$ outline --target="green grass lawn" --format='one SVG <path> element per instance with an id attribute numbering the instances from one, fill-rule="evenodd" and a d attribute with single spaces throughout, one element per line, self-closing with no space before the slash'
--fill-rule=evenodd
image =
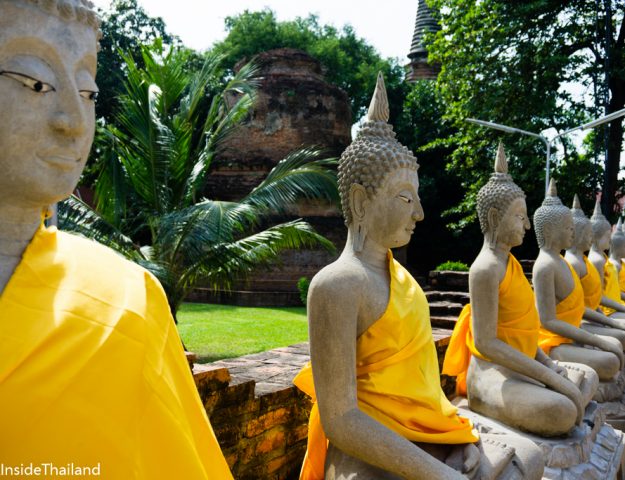
<path id="1" fill-rule="evenodd" d="M 187 348 L 198 355 L 198 361 L 202 363 L 254 353 L 302 342 L 308 340 L 308 330 L 305 307 L 267 308 L 256 308 L 209 304 L 184 303 L 177 315 L 179 332 Z"/>

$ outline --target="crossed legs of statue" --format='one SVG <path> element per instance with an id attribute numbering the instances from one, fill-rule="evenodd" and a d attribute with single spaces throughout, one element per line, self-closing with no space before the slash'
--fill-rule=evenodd
<path id="1" fill-rule="evenodd" d="M 620 369 L 620 363 L 618 359 L 614 354 L 600 350 L 588 348 L 579 345 L 569 344 L 562 344 L 562 345 L 552 348 L 549 355 L 552 359 L 564 362 L 572 362 L 586 365 L 591 367 L 597 372 L 600 381 L 605 382 L 612 381 Z M 620 342 L 613 337 L 604 337 L 605 339 L 620 346 Z"/>
<path id="2" fill-rule="evenodd" d="M 544 466 L 542 453 L 539 447 L 529 440 L 514 435 L 500 434 L 480 434 L 480 448 L 482 453 L 479 469 L 471 480 L 537 480 L 541 478 Z M 344 453 L 330 443 L 325 466 L 325 480 L 401 480 L 401 478 Z M 460 446 L 425 444 L 417 444 L 433 456 L 442 461 L 449 457 L 455 449 L 464 448 Z"/>
<path id="3" fill-rule="evenodd" d="M 575 426 L 577 411 L 573 402 L 567 397 L 550 389 L 530 378 L 512 371 L 500 365 L 472 357 L 467 377 L 468 397 L 469 406 L 473 411 L 517 429 L 546 437 L 565 435 Z M 598 387 L 599 381 L 596 372 L 586 365 L 561 362 L 560 365 L 566 368 L 569 377 L 580 389 L 584 403 L 587 404 L 593 397 Z"/>

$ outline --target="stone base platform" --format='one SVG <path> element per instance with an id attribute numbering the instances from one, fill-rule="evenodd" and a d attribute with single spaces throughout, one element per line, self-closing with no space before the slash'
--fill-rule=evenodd
<path id="1" fill-rule="evenodd" d="M 601 382 L 597 391 L 593 399 L 598 402 L 600 408 L 605 416 L 606 422 L 618 430 L 625 431 L 625 395 L 622 393 L 625 392 L 625 372 L 621 371 L 613 381 L 607 382 Z"/>
<path id="2" fill-rule="evenodd" d="M 591 402 L 588 406 L 581 426 L 577 426 L 568 437 L 546 438 L 533 435 L 509 427 L 497 421 L 480 415 L 468 409 L 467 398 L 457 398 L 453 402 L 459 409 L 459 414 L 474 421 L 480 433 L 489 433 L 493 434 L 502 433 L 519 435 L 532 441 L 542 449 L 545 462 L 544 480 L 609 480 L 614 479 L 625 480 L 623 469 L 625 438 L 622 432 L 605 423 L 605 412 L 595 401 Z"/>

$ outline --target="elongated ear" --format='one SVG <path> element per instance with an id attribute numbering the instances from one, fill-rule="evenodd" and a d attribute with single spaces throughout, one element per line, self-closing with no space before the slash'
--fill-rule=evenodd
<path id="1" fill-rule="evenodd" d="M 499 225 L 500 216 L 499 215 L 499 210 L 495 207 L 491 207 L 487 214 L 489 231 L 490 229 L 492 232 L 496 231 Z"/>
<path id="2" fill-rule="evenodd" d="M 349 194 L 350 198 L 350 204 L 352 216 L 354 220 L 358 222 L 362 221 L 365 215 L 366 209 L 366 205 L 368 201 L 366 190 L 362 185 L 355 183 L 351 185 Z"/>

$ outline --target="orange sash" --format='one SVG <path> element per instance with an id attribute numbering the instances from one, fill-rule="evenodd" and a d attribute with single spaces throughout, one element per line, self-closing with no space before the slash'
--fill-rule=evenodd
<path id="1" fill-rule="evenodd" d="M 576 327 L 580 326 L 585 308 L 583 287 L 577 273 L 567 261 L 563 259 L 571 272 L 574 282 L 573 288 L 569 295 L 556 305 L 556 318 L 572 325 Z M 564 343 L 572 343 L 573 340 L 559 335 L 546 329 L 541 326 L 539 336 L 539 347 L 548 355 L 552 347 L 558 346 Z"/>
<path id="2" fill-rule="evenodd" d="M 499 287 L 497 338 L 531 358 L 535 358 L 538 342 L 540 322 L 536 308 L 533 291 L 519 263 L 513 255 L 509 254 L 508 263 L 506 273 Z M 477 349 L 474 342 L 471 309 L 471 305 L 467 304 L 463 309 L 455 326 L 445 358 L 442 373 L 453 376 L 457 376 L 457 393 L 466 395 L 466 376 L 472 354 L 487 360 Z"/>
<path id="3" fill-rule="evenodd" d="M 584 300 L 585 306 L 595 311 L 599 307 L 603 293 L 601 283 L 601 277 L 595 266 L 589 261 L 587 256 L 585 254 L 583 257 L 587 272 L 585 276 L 580 279 L 584 293 Z"/>
<path id="4" fill-rule="evenodd" d="M 604 285 L 603 294 L 607 297 L 617 302 L 621 303 L 621 291 L 619 283 L 619 276 L 615 266 L 609 261 L 608 257 L 604 254 L 605 259 L 604 270 Z M 616 310 L 601 305 L 601 309 L 605 315 L 609 315 L 615 312 Z"/>
<path id="5" fill-rule="evenodd" d="M 625 261 L 624 263 L 622 259 L 621 262 L 621 268 L 619 272 L 619 285 L 622 293 L 625 293 Z"/>
<path id="6" fill-rule="evenodd" d="M 446 444 L 458 444 L 474 442 L 479 439 L 469 420 L 458 416 L 457 409 L 448 400 L 441 389 L 438 362 L 429 317 L 429 308 L 425 295 L 417 283 L 405 269 L 388 254 L 391 279 L 391 292 L 386 312 L 357 339 L 356 384 L 359 408 L 371 417 L 411 441 Z M 300 476 L 300 480 L 322 480 L 325 474 L 324 467 L 328 441 L 321 426 L 317 404 L 315 400 L 309 421 L 308 448 Z M 296 386 L 315 399 L 312 368 L 309 362 L 294 379 Z"/>
<path id="7" fill-rule="evenodd" d="M 231 480 L 232 476 L 209 423 L 188 366 L 162 287 L 150 273 L 97 243 L 50 228 L 41 228 L 34 237 L 0 298 L 0 463 L 7 465 L 53 464 L 57 466 L 100 467 L 98 478 L 111 480 L 128 479 L 140 480 L 180 478 L 214 480 Z"/>

